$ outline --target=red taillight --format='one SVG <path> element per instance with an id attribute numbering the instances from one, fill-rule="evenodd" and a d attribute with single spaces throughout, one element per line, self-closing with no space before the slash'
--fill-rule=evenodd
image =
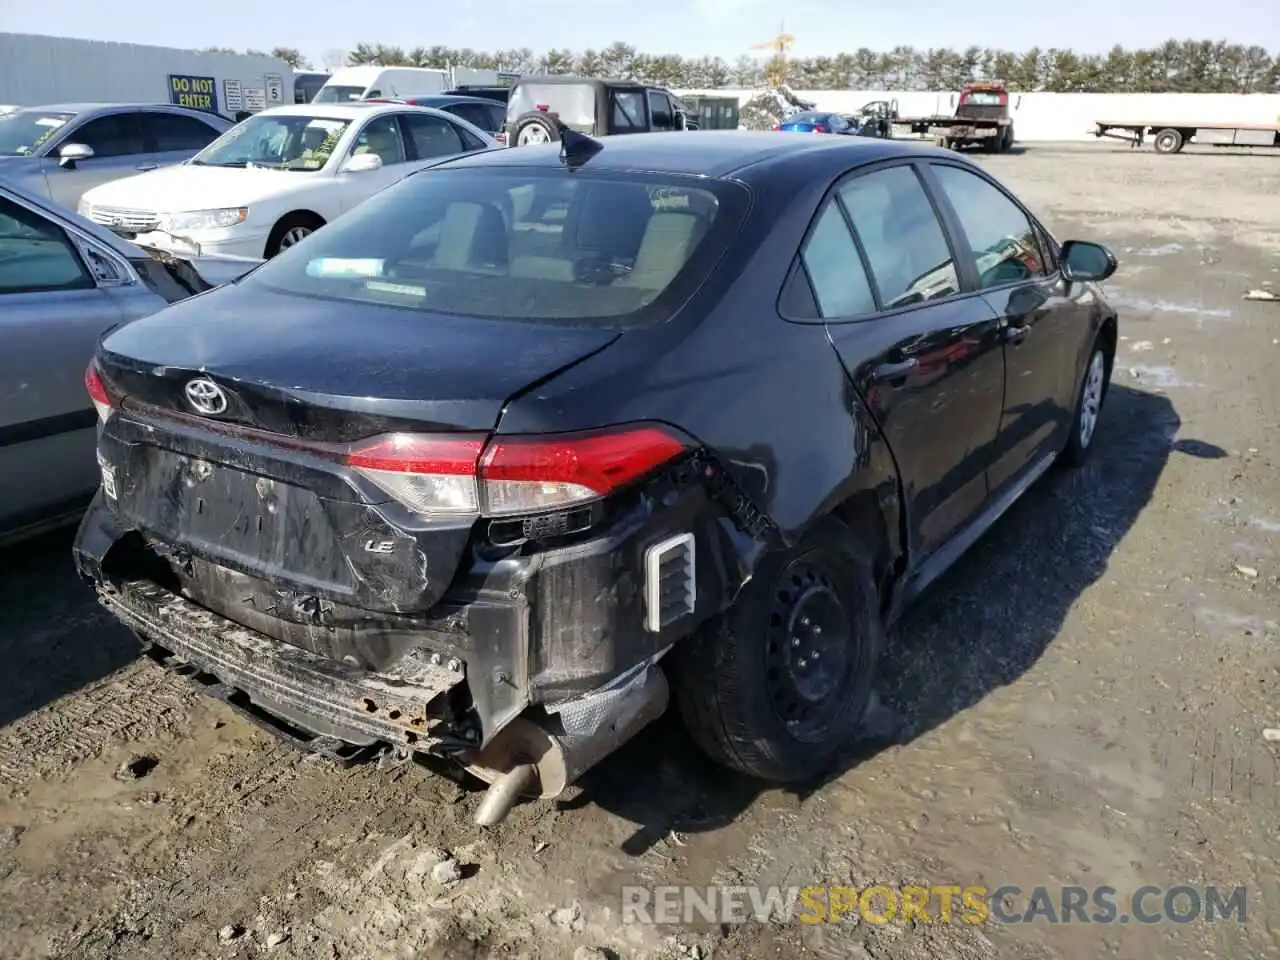
<path id="1" fill-rule="evenodd" d="M 781 132 L 782 128 L 780 124 L 775 124 L 772 129 L 776 132 Z"/>
<path id="2" fill-rule="evenodd" d="M 347 452 L 345 462 L 414 512 L 426 516 L 509 515 L 555 509 L 600 498 L 630 483 L 687 450 L 684 442 L 660 427 L 645 425 L 578 434 L 496 437 L 487 446 L 481 437 L 397 434 L 376 438 Z"/>
<path id="3" fill-rule="evenodd" d="M 91 361 L 85 371 L 84 380 L 85 386 L 96 410 L 99 420 L 105 422 L 110 415 L 112 408 L 112 400 L 97 368 L 96 362 Z"/>
<path id="4" fill-rule="evenodd" d="M 534 108 L 538 111 L 545 112 L 549 112 L 550 108 L 548 104 L 537 104 Z"/>
<path id="5" fill-rule="evenodd" d="M 683 442 L 657 426 L 640 426 L 621 430 L 557 436 L 497 437 L 489 445 L 480 464 L 480 475 L 484 488 L 486 514 L 515 514 L 563 506 L 604 496 L 643 476 L 686 450 Z"/>
<path id="6" fill-rule="evenodd" d="M 821 128 L 815 128 L 812 132 L 816 134 L 825 134 L 827 131 Z"/>

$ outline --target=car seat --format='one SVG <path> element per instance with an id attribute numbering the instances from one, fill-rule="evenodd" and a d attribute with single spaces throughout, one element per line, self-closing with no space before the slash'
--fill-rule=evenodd
<path id="1" fill-rule="evenodd" d="M 461 201 L 449 204 L 441 224 L 439 243 L 430 263 L 432 267 L 444 269 L 492 271 L 504 270 L 508 262 L 508 234 L 504 218 L 498 207 L 492 204 Z"/>
<path id="2" fill-rule="evenodd" d="M 361 135 L 360 144 L 354 152 L 356 154 L 372 153 L 378 155 L 384 164 L 391 164 L 400 162 L 405 159 L 402 146 L 399 138 L 393 131 L 385 129 L 370 129 Z"/>
<path id="3" fill-rule="evenodd" d="M 636 287 L 659 292 L 667 287 L 687 261 L 707 228 L 706 218 L 695 214 L 670 212 L 654 214 L 650 217 L 631 272 L 615 285 L 622 287 Z"/>

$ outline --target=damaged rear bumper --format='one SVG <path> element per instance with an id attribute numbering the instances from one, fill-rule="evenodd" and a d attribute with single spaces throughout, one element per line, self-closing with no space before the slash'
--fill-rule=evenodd
<path id="1" fill-rule="evenodd" d="M 143 640 L 154 660 L 188 675 L 259 724 L 314 750 L 333 740 L 354 746 L 372 746 L 385 743 L 423 752 L 453 753 L 474 745 L 451 733 L 434 714 L 433 705 L 464 681 L 464 666 L 456 660 L 452 667 L 410 658 L 401 661 L 395 674 L 382 674 L 320 656 L 249 630 L 147 581 L 96 584 L 99 601 Z"/>

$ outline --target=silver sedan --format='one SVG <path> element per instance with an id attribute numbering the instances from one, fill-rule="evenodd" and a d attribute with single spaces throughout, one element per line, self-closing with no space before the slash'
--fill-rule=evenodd
<path id="1" fill-rule="evenodd" d="M 160 310 L 169 304 L 245 274 L 261 261 L 242 258 L 182 258 L 136 246 L 34 194 L 10 184 L 0 183 L 0 342 L 5 346 L 0 352 L 0 541 L 6 541 L 75 519 L 96 488 L 98 473 L 94 454 L 96 415 L 84 385 L 84 371 L 99 338 L 108 329 Z"/>

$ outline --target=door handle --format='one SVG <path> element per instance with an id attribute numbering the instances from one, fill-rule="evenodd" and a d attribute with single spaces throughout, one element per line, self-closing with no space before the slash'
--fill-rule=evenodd
<path id="1" fill-rule="evenodd" d="M 902 361 L 881 364 L 874 368 L 871 374 L 872 382 L 879 382 L 904 377 L 920 365 L 918 359 L 913 356 Z"/>
<path id="2" fill-rule="evenodd" d="M 1009 343 L 1016 344 L 1020 343 L 1024 340 L 1031 330 L 1030 324 L 1009 324 L 1004 327 L 1003 334 L 1004 340 Z"/>
<path id="3" fill-rule="evenodd" d="M 136 165 L 135 170 L 142 172 L 149 172 L 158 169 L 159 164 L 155 162 L 144 162 Z"/>

